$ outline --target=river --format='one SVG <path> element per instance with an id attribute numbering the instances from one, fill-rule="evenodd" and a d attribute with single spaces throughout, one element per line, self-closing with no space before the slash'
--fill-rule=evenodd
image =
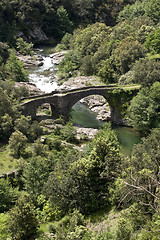
<path id="1" fill-rule="evenodd" d="M 50 47 L 44 47 L 37 52 L 43 56 L 43 66 L 36 68 L 31 69 L 29 74 L 30 82 L 34 83 L 40 89 L 45 92 L 51 92 L 56 89 L 58 89 L 58 86 L 55 77 L 55 67 L 56 67 L 52 62 L 52 58 L 50 57 L 54 50 Z M 98 128 L 102 127 L 103 123 L 103 122 L 98 121 L 96 118 L 96 113 L 91 112 L 88 107 L 78 102 L 73 106 L 71 114 L 73 122 L 77 125 L 79 125 L 88 128 Z M 139 143 L 141 138 L 140 134 L 133 129 L 128 127 L 120 126 L 116 125 L 112 125 L 113 129 L 115 130 L 119 140 L 121 148 L 122 153 L 129 156 L 134 144 L 135 144 Z"/>

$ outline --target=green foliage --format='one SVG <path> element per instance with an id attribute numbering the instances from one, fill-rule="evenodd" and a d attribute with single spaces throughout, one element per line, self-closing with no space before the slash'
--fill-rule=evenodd
<path id="1" fill-rule="evenodd" d="M 125 240 L 129 240 L 131 235 L 131 230 L 129 225 L 128 227 L 127 220 L 123 218 L 122 218 L 118 220 L 118 227 L 116 233 L 116 238 L 114 239 L 118 240 L 121 239 Z"/>
<path id="2" fill-rule="evenodd" d="M 16 103 L 15 99 L 19 101 L 22 97 L 27 97 L 28 95 L 28 91 L 26 87 L 24 86 L 19 87 L 15 87 L 15 86 L 14 82 L 12 82 L 8 79 L 6 79 L 2 80 L 4 81 L 0 80 L 0 87 L 5 91 L 8 96 L 12 101 L 12 105 L 15 105 Z"/>
<path id="3" fill-rule="evenodd" d="M 56 49 L 57 52 L 63 50 L 68 50 L 70 47 L 70 43 L 72 36 L 72 34 L 68 33 L 66 33 L 63 37 L 60 44 L 57 44 Z"/>
<path id="4" fill-rule="evenodd" d="M 160 120 L 159 117 L 159 98 L 160 84 L 159 82 L 155 82 L 150 89 L 147 88 L 141 89 L 141 91 L 132 99 L 131 104 L 129 108 L 129 117 L 131 121 L 131 122 L 136 129 L 140 131 L 144 134 L 148 133 L 151 128 L 159 126 L 158 125 Z"/>
<path id="5" fill-rule="evenodd" d="M 158 29 L 150 33 L 146 39 L 145 44 L 146 47 L 149 51 L 150 52 L 153 54 L 160 53 L 160 29 Z"/>
<path id="6" fill-rule="evenodd" d="M 28 77 L 27 73 L 24 69 L 23 67 L 23 63 L 19 60 L 17 58 L 14 54 L 11 54 L 7 61 L 6 65 L 5 66 L 5 67 L 8 77 L 11 81 L 20 82 L 24 82 L 28 81 Z"/>
<path id="7" fill-rule="evenodd" d="M 52 203 L 51 202 L 50 200 L 46 200 L 46 199 L 42 194 L 38 196 L 37 200 L 37 204 L 38 208 L 35 210 L 37 210 L 38 218 L 41 222 L 48 222 L 53 221 L 59 219 L 61 215 L 61 211 Z"/>
<path id="8" fill-rule="evenodd" d="M 34 158 L 30 160 L 28 164 L 24 167 L 23 176 L 24 186 L 26 190 L 30 195 L 35 204 L 36 203 L 37 197 L 40 195 L 45 182 L 47 181 L 50 170 L 48 161 L 40 157 L 34 157 Z"/>
<path id="9" fill-rule="evenodd" d="M 8 224 L 7 226 L 8 218 L 8 214 L 1 213 L 0 216 L 0 234 L 1 240 L 4 240 L 9 239 L 10 235 L 8 231 Z"/>
<path id="10" fill-rule="evenodd" d="M 62 149 L 62 142 L 60 138 L 62 137 L 60 137 L 55 135 L 55 136 L 52 135 L 51 139 L 49 136 L 45 141 L 45 142 L 49 147 L 50 150 L 54 150 L 61 151 Z"/>
<path id="11" fill-rule="evenodd" d="M 120 198 L 120 204 L 124 204 L 126 207 L 128 203 L 137 203 L 139 206 L 139 208 L 143 208 L 142 213 L 150 218 L 155 212 L 159 212 L 159 197 L 158 199 L 159 191 L 159 182 L 158 184 L 159 178 L 159 156 L 160 152 L 159 145 L 160 139 L 159 135 L 160 129 L 154 129 L 148 137 L 142 139 L 142 143 L 135 146 L 132 152 L 130 160 L 126 160 L 123 164 L 123 172 L 122 177 L 117 185 L 117 191 Z M 137 213 L 137 218 L 141 214 Z M 141 221 L 141 219 L 137 219 L 136 221 Z M 143 221 L 139 225 L 144 224 Z M 144 219 L 143 215 L 142 219 Z M 133 221 L 132 224 L 133 227 Z"/>
<path id="12" fill-rule="evenodd" d="M 61 6 L 57 9 L 58 25 L 57 23 L 59 30 L 58 29 L 60 37 L 63 37 L 64 36 L 66 32 L 71 33 L 73 30 L 73 24 L 70 20 L 68 14 L 66 10 L 63 6 Z"/>
<path id="13" fill-rule="evenodd" d="M 32 56 L 34 52 L 33 52 L 32 48 L 33 50 L 33 44 L 31 43 L 27 43 L 27 42 L 22 39 L 24 38 L 18 38 L 16 41 L 16 46 L 18 47 L 16 47 L 18 51 L 19 52 L 23 55 L 30 55 Z"/>
<path id="14" fill-rule="evenodd" d="M 50 176 L 45 186 L 43 191 L 46 196 L 50 198 L 51 202 L 57 206 L 64 214 L 70 209 L 76 208 L 82 212 L 87 214 L 98 209 L 103 207 L 108 201 L 109 192 L 108 186 L 110 183 L 110 187 L 115 178 L 119 172 L 119 168 L 121 159 L 114 134 L 110 134 L 107 140 L 100 136 L 96 138 L 93 143 L 93 147 L 91 151 L 86 158 L 80 158 L 76 161 L 70 160 L 67 164 L 66 160 L 58 161 L 55 167 L 54 171 Z"/>
<path id="15" fill-rule="evenodd" d="M 24 134 L 27 138 L 29 142 L 34 142 L 38 137 L 42 135 L 43 131 L 42 127 L 39 125 L 37 121 L 33 121 L 32 122 L 31 117 L 26 117 L 22 115 L 21 116 L 21 117 L 16 119 L 15 124 L 15 130 L 17 130 Z"/>
<path id="16" fill-rule="evenodd" d="M 59 67 L 59 71 L 62 72 L 70 74 L 70 76 L 75 72 L 73 71 L 80 69 L 81 73 L 83 74 L 90 75 L 97 72 L 97 65 L 100 61 L 106 57 L 106 53 L 104 51 L 104 47 L 105 46 L 101 47 L 109 38 L 111 32 L 111 28 L 106 26 L 104 26 L 106 25 L 101 23 L 97 23 L 95 24 L 89 25 L 89 26 L 82 30 L 78 29 L 78 30 L 74 32 L 72 39 L 70 41 L 70 45 L 73 50 L 68 54 L 66 56 L 62 62 Z"/>
<path id="17" fill-rule="evenodd" d="M 11 209 L 9 213 L 8 226 L 9 232 L 11 233 L 12 239 L 19 240 L 25 239 L 29 239 L 30 237 L 34 236 L 37 231 L 38 225 L 38 224 L 35 213 L 34 207 L 30 199 L 28 194 L 23 194 L 17 201 L 15 207 Z"/>
<path id="18" fill-rule="evenodd" d="M 76 129 L 73 125 L 73 124 L 72 122 L 68 122 L 61 130 L 62 139 L 63 137 L 67 142 L 74 143 L 77 141 L 76 138 L 76 133 L 77 135 Z"/>
<path id="19" fill-rule="evenodd" d="M 97 75 L 101 78 L 103 82 L 107 83 L 111 83 L 115 82 L 115 78 L 114 76 L 115 72 L 113 68 L 113 64 L 112 66 L 110 59 L 105 59 L 107 60 L 102 60 L 99 65 L 98 70 L 98 71 Z"/>
<path id="20" fill-rule="evenodd" d="M 148 221 L 144 227 L 144 228 L 139 235 L 139 236 L 138 240 L 149 240 L 147 239 L 155 240 L 159 238 L 160 230 L 159 232 L 160 223 L 159 214 L 157 213 L 153 215 L 152 221 Z"/>
<path id="21" fill-rule="evenodd" d="M 13 131 L 13 127 L 12 118 L 7 114 L 6 114 L 1 118 L 0 129 L 0 138 L 4 141 L 6 142 L 9 138 L 11 135 Z"/>
<path id="22" fill-rule="evenodd" d="M 25 135 L 19 131 L 14 131 L 16 132 L 13 132 L 9 139 L 9 144 L 8 146 L 12 156 L 16 157 L 14 158 L 18 158 L 23 155 L 24 155 L 25 148 L 27 143 L 27 139 Z"/>
<path id="23" fill-rule="evenodd" d="M 159 21 L 160 15 L 159 11 L 160 7 L 160 4 L 158 0 L 150 0 L 152 1 L 146 0 L 148 1 L 143 0 L 141 1 L 140 0 L 136 1 L 131 5 L 127 4 L 129 5 L 125 6 L 123 10 L 119 13 L 118 17 L 118 21 L 122 21 L 126 19 L 128 19 L 132 20 L 140 16 L 148 17 L 156 23 L 160 22 Z"/>
<path id="24" fill-rule="evenodd" d="M 159 82 L 160 80 L 160 63 L 157 61 L 153 59 L 154 60 L 150 60 L 145 58 L 146 59 L 141 59 L 136 62 L 132 69 L 132 82 L 135 84 L 140 84 L 144 87 L 150 87 L 153 83 L 157 81 Z"/>
<path id="25" fill-rule="evenodd" d="M 75 240 L 84 239 L 85 236 L 88 231 L 86 227 L 85 226 L 84 216 L 77 210 L 75 210 L 69 215 L 67 215 L 63 218 L 56 224 L 54 226 L 54 224 L 50 226 L 50 231 L 55 234 L 56 238 L 56 239 L 63 240 L 61 239 L 72 240 L 70 239 Z"/>
<path id="26" fill-rule="evenodd" d="M 9 210 L 14 204 L 18 197 L 18 189 L 13 189 L 11 185 L 7 179 L 6 180 L 4 179 L 0 179 L 0 212 L 3 212 Z"/>
<path id="27" fill-rule="evenodd" d="M 143 45 L 131 38 L 127 38 L 122 41 L 121 42 L 116 50 L 115 49 L 114 55 L 115 63 L 116 67 L 121 74 L 123 74 L 130 70 L 131 66 L 132 67 L 136 60 L 140 59 L 138 58 L 142 58 L 145 56 L 146 52 L 145 47 L 144 49 Z"/>
<path id="28" fill-rule="evenodd" d="M 7 44 L 0 42 L 0 66 L 2 63 L 6 63 L 7 60 L 9 56 L 9 48 Z"/>
<path id="29" fill-rule="evenodd" d="M 65 57 L 60 63 L 58 66 L 59 72 L 58 74 L 59 78 L 65 78 L 65 79 L 71 76 L 73 76 L 71 75 L 75 73 L 74 72 L 78 69 L 79 65 L 79 60 L 77 55 L 76 52 L 72 51 L 69 51 L 65 56 Z"/>
<path id="30" fill-rule="evenodd" d="M 1 88 L 0 89 L 0 117 L 5 116 L 3 115 L 7 114 L 13 118 L 14 120 L 16 117 L 16 115 L 19 115 L 17 109 L 17 102 L 12 99 L 11 96 L 8 96 L 7 92 Z"/>
<path id="31" fill-rule="evenodd" d="M 146 13 L 155 23 L 158 23 L 160 19 L 160 11 L 159 13 L 160 7 L 160 2 L 157 0 L 149 0 L 151 1 L 147 1 L 147 3 L 145 7 Z"/>
<path id="32" fill-rule="evenodd" d="M 40 139 L 38 139 L 32 144 L 31 148 L 32 154 L 32 156 L 36 156 L 47 157 L 48 155 L 49 148 L 48 145 L 41 143 Z"/>
<path id="33" fill-rule="evenodd" d="M 73 45 L 74 47 L 78 52 L 81 58 L 82 58 L 87 55 L 93 55 L 104 41 L 107 41 L 109 38 L 111 32 L 111 28 L 102 23 L 98 23 L 90 25 L 88 27 L 83 30 L 80 30 L 74 33 L 73 37 L 75 38 L 74 44 Z"/>
<path id="34" fill-rule="evenodd" d="M 72 35 L 70 33 L 66 33 L 63 37 L 61 41 L 61 44 L 66 47 L 63 49 L 65 50 L 70 48 L 70 43 Z"/>
<path id="35" fill-rule="evenodd" d="M 146 4 L 145 1 L 141 1 L 137 0 L 139 1 L 135 1 L 135 3 L 131 5 L 127 4 L 129 5 L 125 6 L 123 10 L 119 13 L 118 17 L 118 21 L 122 21 L 129 18 L 129 19 L 133 19 L 137 17 L 142 16 L 145 14 L 145 8 Z"/>
<path id="36" fill-rule="evenodd" d="M 7 228 L 7 221 L 9 221 L 9 229 L 13 239 L 31 239 L 37 231 L 37 217 L 41 222 L 57 220 L 61 216 L 67 215 L 58 222 L 54 222 L 50 228 L 56 239 L 77 240 L 82 239 L 87 240 L 92 239 L 96 240 L 117 239 L 157 239 L 159 235 L 159 160 L 160 153 L 159 145 L 159 129 L 154 129 L 150 135 L 134 148 L 130 159 L 121 159 L 117 137 L 108 125 L 101 130 L 86 150 L 80 153 L 64 142 L 76 143 L 76 132 L 72 124 L 68 123 L 63 129 L 57 128 L 55 132 L 46 137 L 45 144 L 36 139 L 42 134 L 42 129 L 37 122 L 33 122 L 30 118 L 20 116 L 19 99 L 27 92 L 23 89 L 16 89 L 10 81 L 27 81 L 28 77 L 21 62 L 19 62 L 14 54 L 9 55 L 9 49 L 7 45 L 1 42 L 0 47 L 0 141 L 7 141 L 10 136 L 9 147 L 13 155 L 17 158 L 24 155 L 27 151 L 31 159 L 19 160 L 19 165 L 23 171 L 23 186 L 26 192 L 30 193 L 32 199 L 37 206 L 36 213 L 28 195 L 24 195 L 18 200 L 15 207 L 10 211 L 10 215 L 0 215 L 0 238 L 5 239 L 10 237 Z M 25 1 L 13 0 L 3 0 L 0 4 L 0 41 L 6 41 L 12 46 L 16 46 L 18 51 L 25 55 L 32 54 L 33 43 L 27 43 L 21 38 L 16 39 L 17 32 L 22 32 L 24 39 L 35 40 L 34 32 L 42 31 L 51 38 L 62 39 L 60 49 L 70 50 L 64 59 L 59 65 L 59 77 L 66 79 L 78 73 L 88 75 L 98 75 L 106 84 L 116 82 L 123 73 L 126 82 L 137 83 L 144 87 L 131 102 L 129 117 L 134 127 L 144 134 L 148 134 L 152 128 L 157 127 L 160 121 L 159 117 L 160 89 L 159 62 L 155 60 L 149 60 L 153 54 L 159 54 L 159 16 L 160 3 L 156 0 L 131 1 L 75 0 L 66 1 L 34 0 Z M 85 226 L 84 217 L 81 212 L 87 215 L 104 207 L 111 202 L 121 207 L 133 204 L 120 215 L 116 231 L 110 233 L 110 226 L 103 233 L 89 232 Z M 7 211 L 13 206 L 18 195 L 17 190 L 11 187 L 7 180 L 0 180 L 0 211 Z M 134 91 L 130 90 L 123 91 L 119 89 L 108 93 L 108 102 L 124 115 Z M 106 22 L 113 26 L 115 24 L 114 20 L 121 9 L 118 19 L 119 23 L 113 27 L 105 26 Z M 73 27 L 83 23 L 72 35 Z M 50 239 L 46 236 L 42 236 L 38 239 Z M 74 208 L 79 209 L 68 215 Z M 148 51 L 148 58 L 144 58 Z M 29 142 L 27 149 L 25 144 Z"/>
<path id="37" fill-rule="evenodd" d="M 7 141 L 13 131 L 13 123 L 16 118 L 20 116 L 18 101 L 16 100 L 15 95 L 17 95 L 18 91 L 14 91 L 14 88 L 12 84 L 11 85 L 7 83 L 1 85 L 1 83 L 0 82 L 0 86 L 2 86 L 3 88 L 0 87 L 0 139 L 3 141 Z"/>

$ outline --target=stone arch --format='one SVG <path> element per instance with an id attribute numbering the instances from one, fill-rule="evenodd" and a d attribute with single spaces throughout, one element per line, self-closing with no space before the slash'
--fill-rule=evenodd
<path id="1" fill-rule="evenodd" d="M 82 104 L 86 105 L 89 109 L 92 112 L 96 114 L 97 114 L 97 120 L 104 121 L 110 120 L 111 108 L 105 97 L 101 94 L 92 94 L 87 96 L 83 98 L 82 98 L 72 106 L 71 110 L 72 110 L 75 108 L 77 103 L 77 107 L 81 108 L 79 104 L 79 101 Z M 72 111 L 72 114 L 74 114 Z"/>
<path id="2" fill-rule="evenodd" d="M 33 118 L 31 119 L 36 119 L 37 117 L 37 111 L 39 107 L 45 104 L 49 106 L 50 110 L 50 114 L 48 116 L 50 117 L 55 115 L 56 117 L 56 103 L 53 103 L 52 98 L 51 100 L 46 98 L 47 99 L 43 98 L 38 98 L 40 99 L 35 99 L 27 102 L 21 105 L 22 107 L 22 113 L 26 116 L 30 115 Z M 47 114 L 46 115 L 47 117 Z"/>
<path id="3" fill-rule="evenodd" d="M 89 87 L 86 87 L 77 89 L 73 89 L 68 91 L 61 91 L 41 96 L 35 96 L 35 98 L 26 102 L 22 103 L 21 105 L 23 108 L 22 113 L 26 116 L 30 115 L 32 118 L 36 117 L 36 110 L 38 106 L 44 103 L 49 103 L 52 107 L 52 116 L 58 117 L 57 116 L 61 115 L 63 116 L 65 121 L 67 121 L 69 116 L 69 113 L 73 105 L 81 99 L 90 95 L 100 95 L 104 97 L 109 104 L 111 109 L 111 119 L 113 122 L 117 122 L 119 124 L 123 123 L 123 119 L 122 118 L 123 116 L 128 103 L 139 90 L 139 88 L 134 89 L 136 88 L 131 89 L 130 87 L 125 89 L 117 87 L 99 86 L 93 86 Z"/>
<path id="4" fill-rule="evenodd" d="M 107 101 L 106 95 L 106 91 L 101 91 L 98 89 L 99 90 L 95 89 L 90 89 L 88 90 L 88 89 L 86 90 L 77 92 L 73 92 L 69 94 L 66 94 L 64 97 L 64 102 L 66 97 L 66 106 L 68 109 L 69 110 L 71 109 L 74 104 L 84 98 L 92 95 L 98 95 L 103 96 L 106 100 Z"/>

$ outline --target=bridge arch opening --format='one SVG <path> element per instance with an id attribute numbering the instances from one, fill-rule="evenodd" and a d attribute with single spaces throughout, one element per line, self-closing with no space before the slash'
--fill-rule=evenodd
<path id="1" fill-rule="evenodd" d="M 42 116 L 51 117 L 52 115 L 52 111 L 51 107 L 49 103 L 44 103 L 40 105 L 39 105 L 36 110 L 36 116 L 39 117 L 44 117 Z"/>
<path id="2" fill-rule="evenodd" d="M 71 112 L 70 114 L 74 123 L 78 125 L 80 125 L 84 127 L 88 127 L 97 128 L 101 126 L 103 121 L 109 121 L 111 116 L 111 111 L 110 107 L 108 103 L 104 97 L 100 95 L 90 95 L 90 96 L 83 98 L 77 102 L 72 106 Z"/>

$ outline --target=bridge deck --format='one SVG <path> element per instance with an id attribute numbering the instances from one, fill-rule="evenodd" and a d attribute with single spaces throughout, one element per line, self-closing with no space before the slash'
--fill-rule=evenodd
<path id="1" fill-rule="evenodd" d="M 121 89 L 126 90 L 124 89 L 129 89 L 133 90 L 136 89 L 140 89 L 141 86 L 139 85 L 128 85 L 120 86 L 113 84 L 111 85 L 106 85 L 90 86 L 86 87 L 78 88 L 67 90 L 56 90 L 50 93 L 42 94 L 25 98 L 23 98 L 21 99 L 21 103 L 22 105 L 33 100 L 39 99 L 42 98 L 50 97 L 51 95 L 51 97 L 55 95 L 60 95 L 58 96 L 62 95 L 76 92 L 81 92 L 87 90 L 94 90 L 99 89 L 108 90 Z"/>

